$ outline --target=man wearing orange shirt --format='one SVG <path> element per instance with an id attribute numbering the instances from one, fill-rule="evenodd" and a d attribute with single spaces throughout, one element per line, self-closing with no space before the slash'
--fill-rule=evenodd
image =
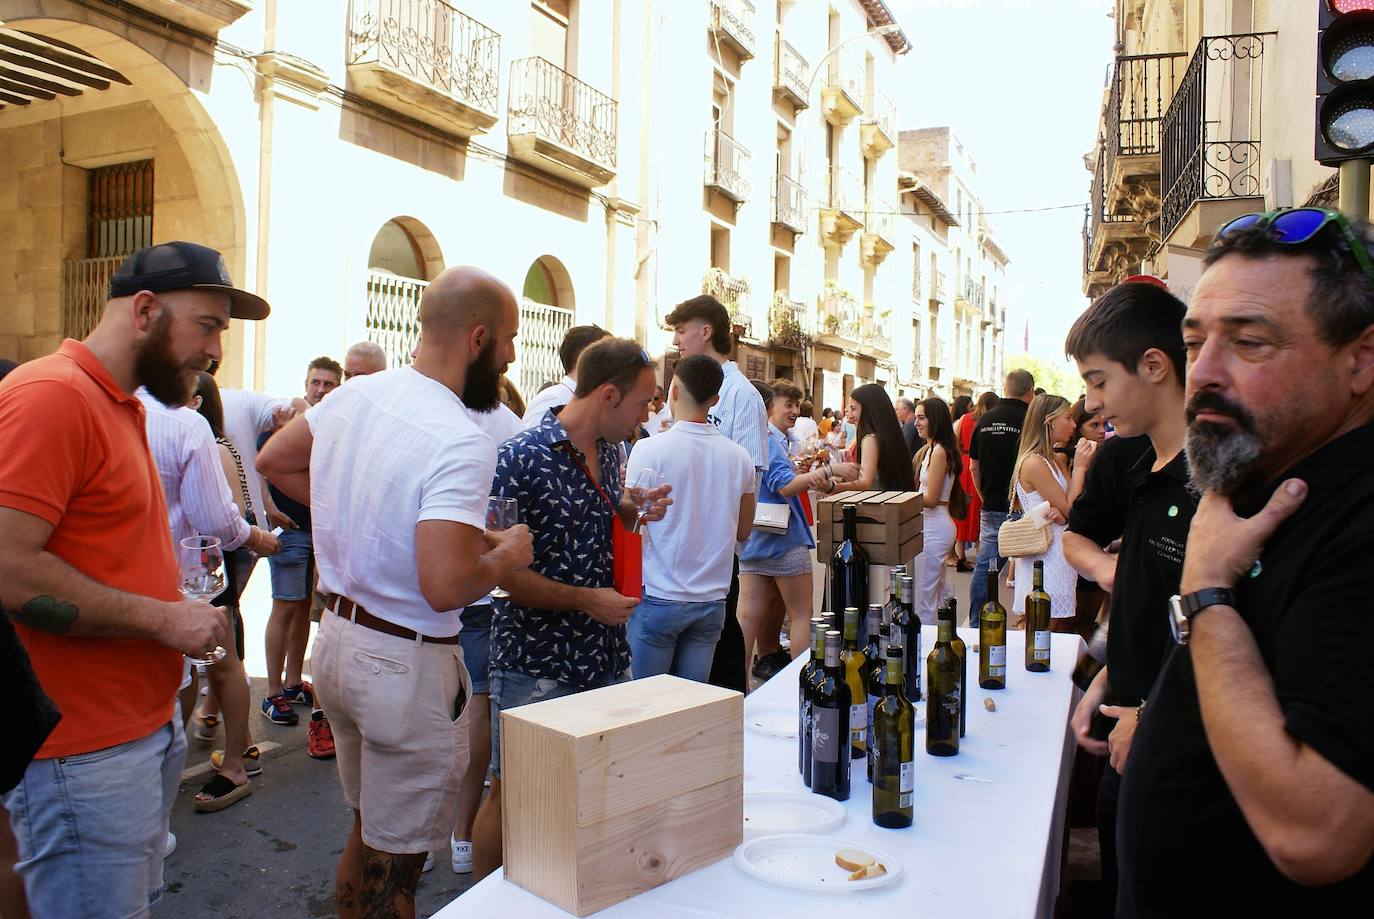
<path id="1" fill-rule="evenodd" d="M 143 405 L 133 392 L 141 385 L 165 404 L 183 404 L 191 393 L 196 371 L 221 357 L 219 338 L 231 318 L 262 319 L 269 311 L 264 300 L 233 288 L 219 252 L 190 243 L 174 242 L 139 250 L 116 271 L 101 322 L 83 343 L 67 339 L 53 355 L 26 363 L 0 383 L 0 602 L 9 611 L 39 680 L 63 716 L 5 802 L 19 846 L 19 872 L 34 916 L 141 917 L 160 894 L 168 820 L 184 760 L 185 742 L 174 699 L 183 671 L 182 654 L 201 656 L 225 640 L 226 621 L 220 609 L 180 598 L 178 564 L 168 527 L 166 503 L 146 441 Z"/>

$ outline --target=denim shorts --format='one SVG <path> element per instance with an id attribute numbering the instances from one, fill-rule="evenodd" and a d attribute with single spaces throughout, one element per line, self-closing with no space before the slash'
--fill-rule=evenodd
<path id="1" fill-rule="evenodd" d="M 591 689 L 626 682 L 632 678 L 629 671 L 591 687 L 577 687 L 549 678 L 539 678 L 516 671 L 492 667 L 489 673 L 489 686 L 491 713 L 491 774 L 499 779 L 501 760 L 500 731 L 500 711 L 551 699 L 572 695 Z"/>
<path id="2" fill-rule="evenodd" d="M 302 601 L 310 597 L 314 575 L 313 546 L 310 531 L 305 529 L 284 530 L 279 538 L 281 546 L 279 552 L 268 557 L 271 577 L 273 599 L 287 601 Z"/>
<path id="3" fill-rule="evenodd" d="M 488 602 L 465 608 L 460 615 L 461 627 L 459 638 L 471 683 L 471 689 L 474 694 L 486 694 L 489 690 L 490 635 L 492 614 L 492 604 Z"/>

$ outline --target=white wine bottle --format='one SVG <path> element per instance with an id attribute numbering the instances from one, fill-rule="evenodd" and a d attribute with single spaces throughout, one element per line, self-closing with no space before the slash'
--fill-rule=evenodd
<path id="1" fill-rule="evenodd" d="M 1033 567 L 1033 588 L 1026 598 L 1025 645 L 1025 668 L 1031 672 L 1047 672 L 1051 669 L 1050 662 L 1051 652 L 1050 647 L 1051 597 L 1043 588 L 1044 577 L 1043 562 L 1036 560 Z"/>
<path id="2" fill-rule="evenodd" d="M 841 634 L 833 630 L 826 633 L 824 667 L 812 697 L 812 791 L 842 801 L 849 798 L 851 758 L 849 754 L 850 718 L 850 692 L 844 678 L 840 660 Z"/>
<path id="3" fill-rule="evenodd" d="M 990 565 L 987 578 L 989 600 L 981 608 L 979 620 L 979 686 L 984 689 L 993 690 L 1006 689 L 1006 633 L 1007 615 L 997 595 L 998 571 L 995 558 Z"/>
<path id="4" fill-rule="evenodd" d="M 902 650 L 900 645 L 888 644 L 886 655 L 884 693 L 874 709 L 874 742 L 876 753 L 873 759 L 872 784 L 872 813 L 875 824 L 887 828 L 911 827 L 914 817 L 914 707 L 903 693 Z"/>
<path id="5" fill-rule="evenodd" d="M 863 679 L 865 658 L 858 642 L 859 608 L 849 607 L 844 610 L 844 641 L 840 656 L 844 680 L 848 687 L 851 701 L 850 728 L 850 745 L 852 758 L 858 759 L 866 757 L 866 713 L 865 688 Z"/>
<path id="6" fill-rule="evenodd" d="M 938 639 L 927 660 L 926 713 L 926 750 L 928 754 L 940 756 L 956 755 L 959 751 L 960 719 L 962 707 L 960 679 L 960 660 L 951 643 L 954 636 L 954 622 L 947 607 L 938 609 Z"/>
<path id="7" fill-rule="evenodd" d="M 810 786 L 811 750 L 811 695 L 813 691 L 813 685 L 824 665 L 824 639 L 826 628 L 826 620 L 822 618 L 811 619 L 812 631 L 812 648 L 810 660 L 802 667 L 799 676 L 799 770 L 806 785 Z"/>

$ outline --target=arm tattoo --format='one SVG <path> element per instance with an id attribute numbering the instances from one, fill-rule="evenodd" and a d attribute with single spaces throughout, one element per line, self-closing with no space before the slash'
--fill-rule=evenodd
<path id="1" fill-rule="evenodd" d="M 55 634 L 66 634 L 79 616 L 79 608 L 70 602 L 58 600 L 48 595 L 40 595 L 29 600 L 17 611 L 11 613 L 13 619 L 27 627 Z"/>

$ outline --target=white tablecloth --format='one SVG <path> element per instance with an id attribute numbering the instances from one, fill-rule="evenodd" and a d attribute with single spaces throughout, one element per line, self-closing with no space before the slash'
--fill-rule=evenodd
<path id="1" fill-rule="evenodd" d="M 745 874 L 728 858 L 595 914 L 599 919 L 701 917 L 751 918 L 802 915 L 825 900 L 826 915 L 887 915 L 886 908 L 901 904 L 900 916 L 1006 918 L 1052 916 L 1058 888 L 1065 802 L 1074 744 L 1067 725 L 1076 694 L 1070 677 L 1082 640 L 1066 633 L 1052 636 L 1052 672 L 1031 674 L 1023 669 L 1023 632 L 1008 631 L 1008 689 L 988 692 L 976 686 L 977 658 L 971 653 L 967 732 L 957 757 L 937 757 L 924 754 L 924 722 L 917 723 L 915 824 L 899 831 L 877 827 L 871 820 L 871 797 L 863 760 L 854 760 L 847 822 L 832 835 L 883 848 L 901 858 L 905 874 L 896 884 L 863 892 L 820 894 L 773 885 Z M 441 919 L 537 919 L 572 915 L 505 881 L 498 870 L 436 914 Z M 796 740 L 768 737 L 745 728 L 745 790 L 806 790 L 797 771 Z M 796 712 L 798 673 L 806 654 L 747 698 L 744 708 L 784 705 Z M 934 644 L 936 629 L 923 629 L 924 653 Z M 976 630 L 959 630 L 970 650 L 977 641 Z M 986 711 L 983 697 L 995 698 L 997 712 Z"/>

